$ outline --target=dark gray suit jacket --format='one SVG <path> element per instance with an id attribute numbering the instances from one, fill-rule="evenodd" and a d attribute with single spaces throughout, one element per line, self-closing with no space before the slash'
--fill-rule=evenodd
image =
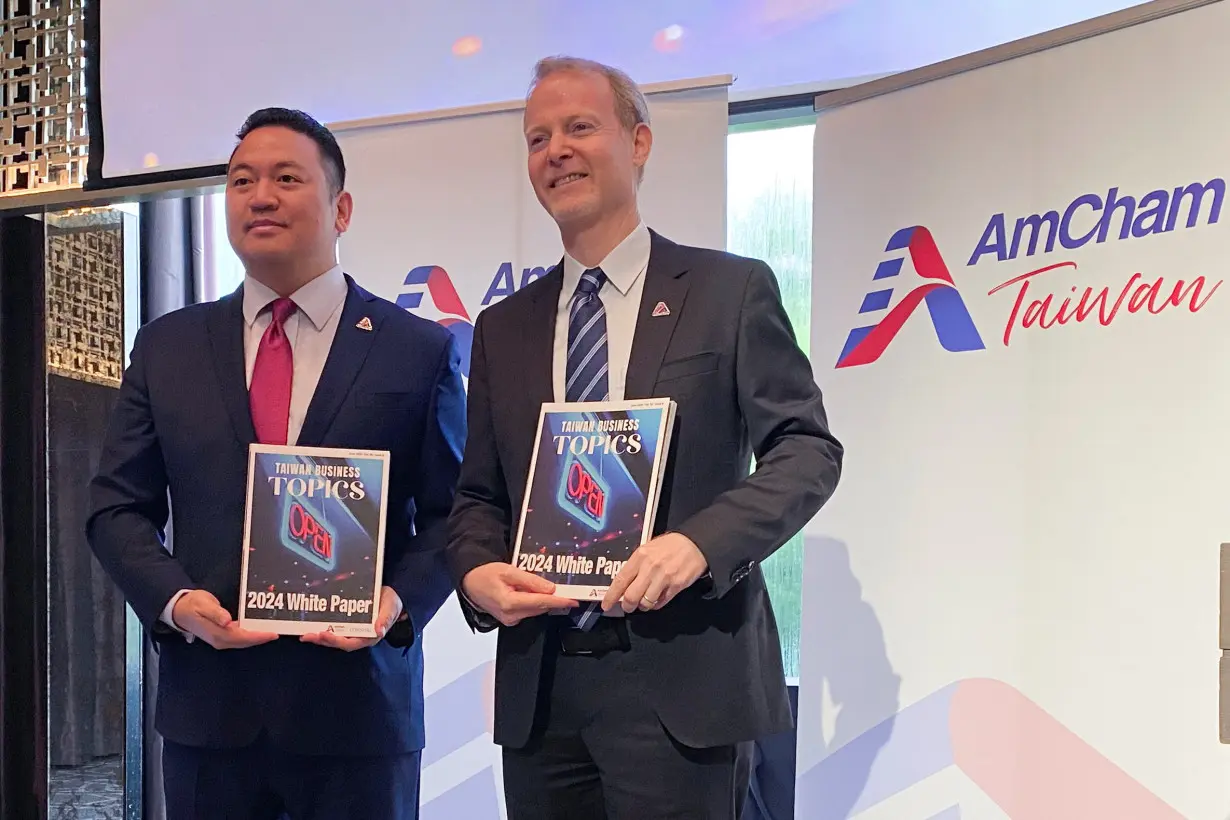
<path id="1" fill-rule="evenodd" d="M 627 375 L 625 399 L 668 396 L 678 403 L 674 450 L 664 484 L 655 534 L 672 530 L 688 536 L 706 556 L 712 577 L 689 588 L 661 610 L 630 614 L 628 626 L 647 695 L 668 731 L 686 746 L 705 747 L 751 740 L 788 729 L 792 722 L 776 624 L 759 564 L 802 528 L 835 491 L 844 450 L 828 429 L 821 396 L 808 361 L 797 345 L 772 272 L 764 263 L 718 251 L 680 246 L 654 233 Z M 448 560 L 457 583 L 472 569 L 490 562 L 511 560 L 510 537 L 517 529 L 541 404 L 552 399 L 552 354 L 556 308 L 562 283 L 562 265 L 479 315 L 474 332 L 469 389 L 467 446 L 449 525 Z M 522 747 L 530 737 L 544 648 L 545 617 L 500 629 L 497 654 L 494 739 L 500 745 Z M 492 629 L 492 620 L 462 600 L 467 619 L 476 630 Z M 669 305 L 670 316 L 650 316 L 659 300 Z M 758 468 L 749 475 L 753 454 Z"/>

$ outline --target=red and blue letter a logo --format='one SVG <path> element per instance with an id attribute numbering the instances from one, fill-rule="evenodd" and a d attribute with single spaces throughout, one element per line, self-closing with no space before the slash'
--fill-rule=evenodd
<path id="1" fill-rule="evenodd" d="M 396 304 L 407 311 L 415 312 L 421 308 L 424 286 L 436 310 L 444 316 L 435 320 L 453 335 L 459 350 L 462 375 L 468 379 L 474 327 L 466 309 L 447 271 L 440 266 L 427 265 L 411 268 L 404 280 L 404 285 L 415 289 L 397 295 Z"/>
<path id="2" fill-rule="evenodd" d="M 897 231 L 887 243 L 886 252 L 907 250 L 917 273 L 925 279 L 934 280 L 917 286 L 877 323 L 854 328 L 849 335 L 835 367 L 841 368 L 867 364 L 878 359 L 919 304 L 925 301 L 940 343 L 945 350 L 955 352 L 985 349 L 984 345 L 929 230 L 925 227 L 915 226 Z M 893 289 L 889 287 L 867 293 L 859 310 L 860 315 L 886 309 L 892 300 Z M 880 263 L 873 277 L 874 282 L 898 276 L 904 258 L 899 256 Z"/>

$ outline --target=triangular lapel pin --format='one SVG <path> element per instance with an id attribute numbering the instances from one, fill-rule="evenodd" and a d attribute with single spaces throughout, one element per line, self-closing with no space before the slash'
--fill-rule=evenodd
<path id="1" fill-rule="evenodd" d="M 356 324 L 356 327 L 362 330 L 367 331 L 371 331 L 373 327 L 371 319 L 365 316 Z"/>
<path id="2" fill-rule="evenodd" d="M 665 302 L 659 301 L 655 306 L 652 312 L 652 317 L 670 316 L 670 311 Z"/>

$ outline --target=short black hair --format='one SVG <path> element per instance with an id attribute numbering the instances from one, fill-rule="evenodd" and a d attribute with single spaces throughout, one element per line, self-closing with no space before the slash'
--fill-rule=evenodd
<path id="1" fill-rule="evenodd" d="M 277 126 L 286 128 L 306 136 L 315 142 L 320 152 L 323 164 L 332 184 L 332 192 L 335 196 L 344 189 L 346 172 L 343 154 L 332 132 L 311 116 L 303 111 L 277 107 L 267 107 L 253 112 L 245 121 L 236 136 L 240 142 L 253 131 L 265 127 Z"/>

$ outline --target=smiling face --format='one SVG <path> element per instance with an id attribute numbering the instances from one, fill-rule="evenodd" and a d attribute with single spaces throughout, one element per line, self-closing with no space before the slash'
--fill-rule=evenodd
<path id="1" fill-rule="evenodd" d="M 620 220 L 636 209 L 636 192 L 641 169 L 648 158 L 652 139 L 649 127 L 641 122 L 631 130 L 620 121 L 611 84 L 601 73 L 566 69 L 549 75 L 536 85 L 526 104 L 524 122 L 528 153 L 528 174 L 538 200 L 562 229 L 583 229 L 610 220 Z"/>
<path id="2" fill-rule="evenodd" d="M 228 237 L 235 251 L 249 272 L 283 269 L 310 276 L 322 273 L 334 264 L 336 239 L 348 226 L 352 206 L 349 193 L 337 193 L 318 146 L 309 136 L 282 126 L 266 126 L 251 131 L 238 145 L 229 163 L 226 199 Z"/>

